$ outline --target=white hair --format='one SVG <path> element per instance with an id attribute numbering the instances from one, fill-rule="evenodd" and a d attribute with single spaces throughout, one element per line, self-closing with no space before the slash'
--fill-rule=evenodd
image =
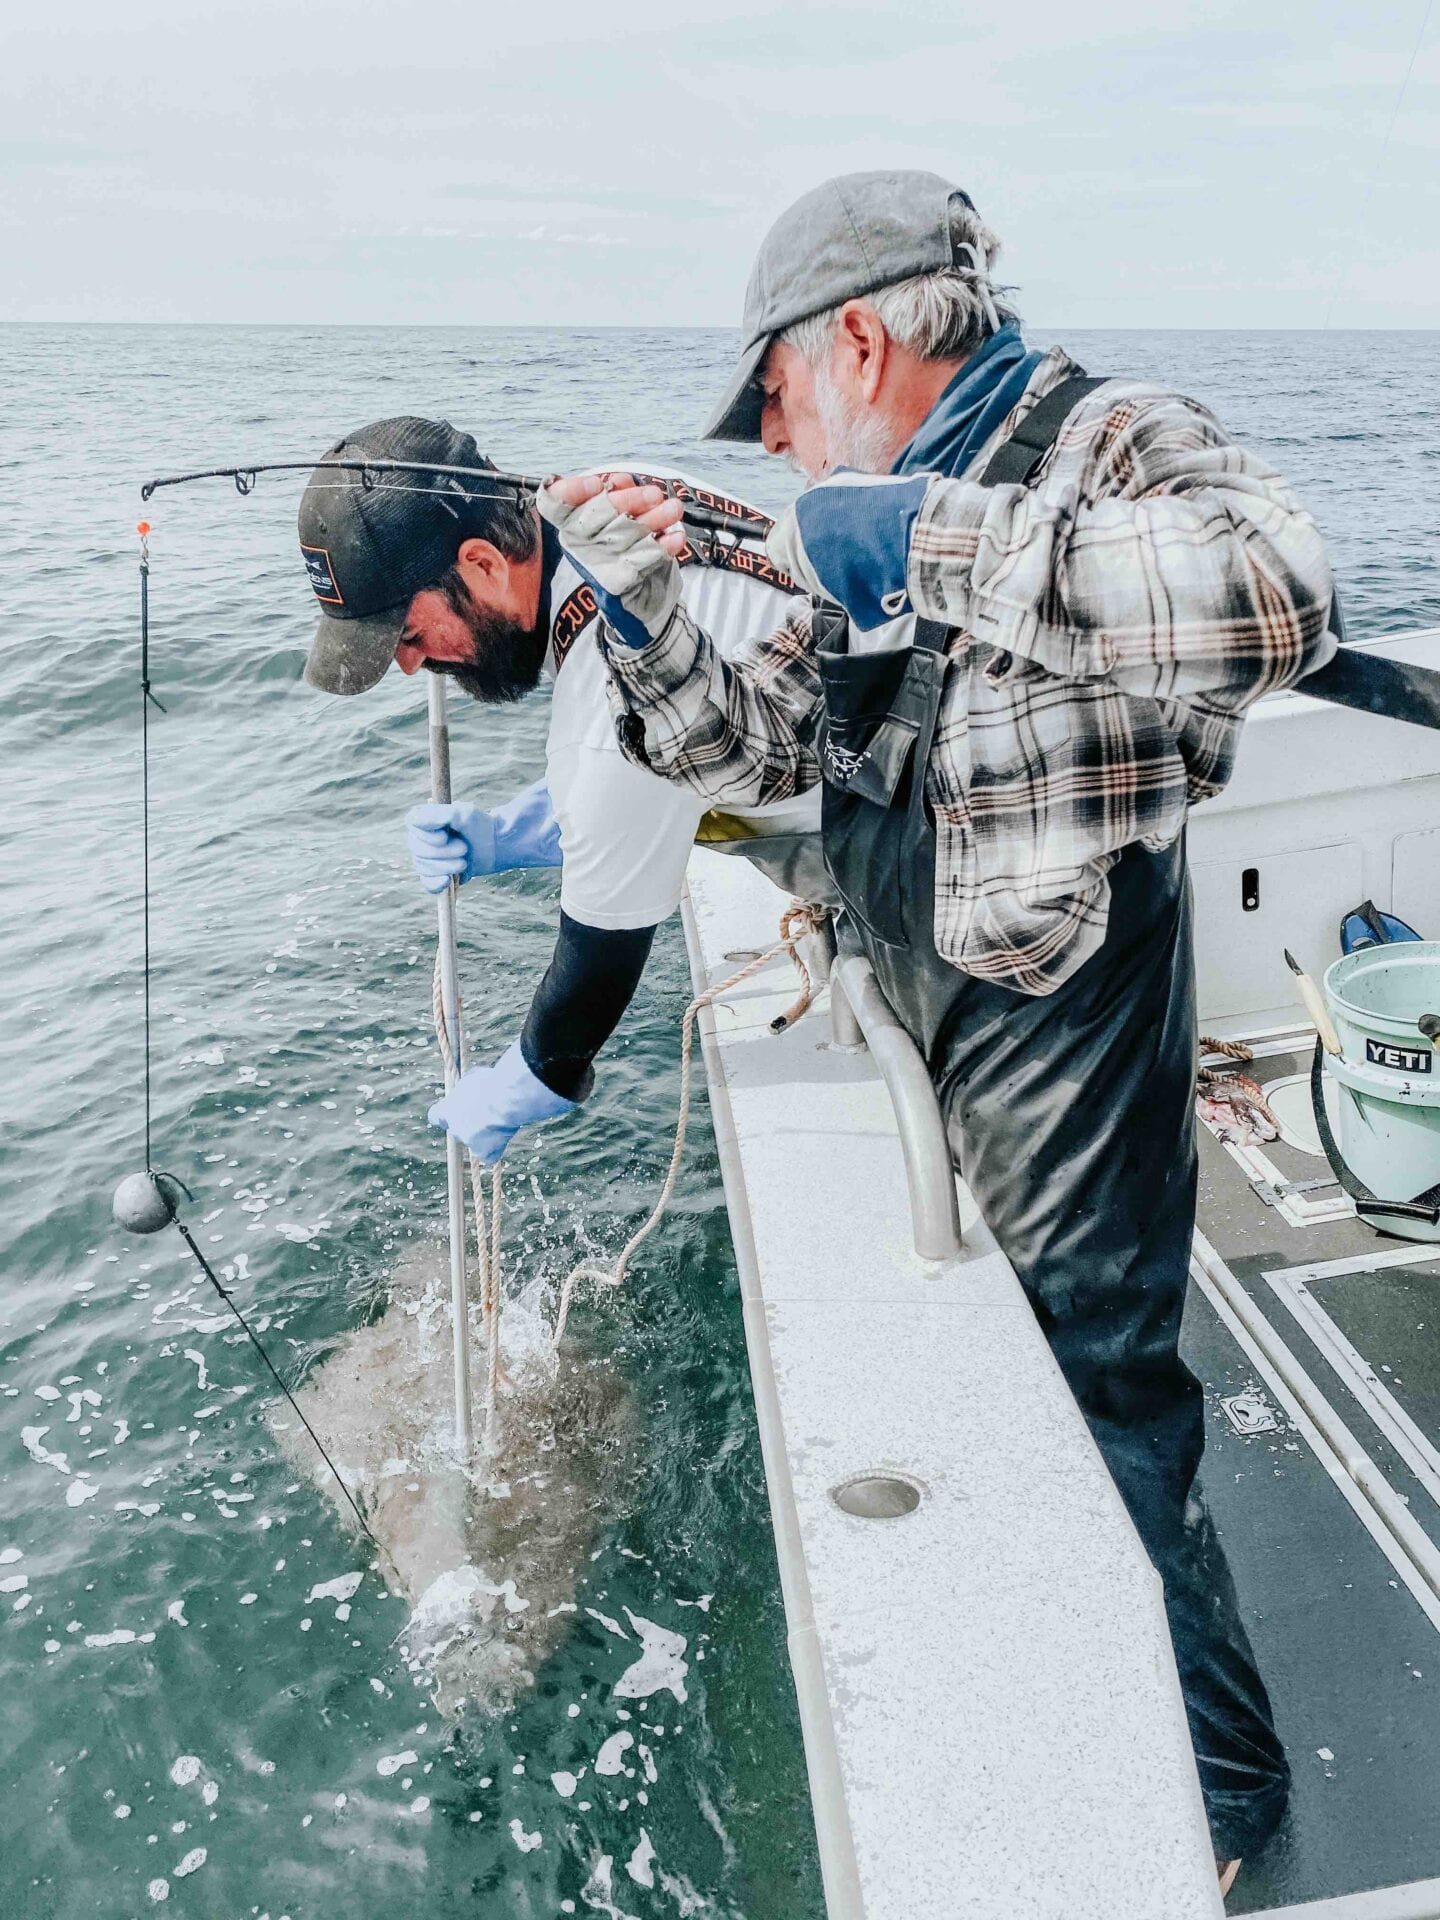
<path id="1" fill-rule="evenodd" d="M 1000 240 L 958 194 L 950 205 L 950 234 L 957 265 L 893 283 L 865 296 L 891 339 L 922 359 L 963 359 L 977 350 L 1001 325 L 1020 318 L 1005 290 L 989 278 L 1000 251 Z M 826 365 L 842 307 L 836 306 L 792 324 L 778 336 L 818 371 Z"/>

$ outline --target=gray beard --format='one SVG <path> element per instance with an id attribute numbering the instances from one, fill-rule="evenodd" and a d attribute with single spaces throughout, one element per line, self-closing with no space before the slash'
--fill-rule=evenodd
<path id="1" fill-rule="evenodd" d="M 893 429 L 875 413 L 862 411 L 840 394 L 832 380 L 827 365 L 814 367 L 814 383 L 817 412 L 825 435 L 827 472 L 841 466 L 868 473 L 890 472 L 898 448 Z"/>

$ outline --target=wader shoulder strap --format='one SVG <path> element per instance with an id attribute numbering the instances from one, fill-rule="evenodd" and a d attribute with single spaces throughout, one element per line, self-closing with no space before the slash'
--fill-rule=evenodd
<path id="1" fill-rule="evenodd" d="M 1011 435 L 997 447 L 979 480 L 982 485 L 1027 482 L 1053 445 L 1068 414 L 1091 391 L 1106 383 L 1106 377 L 1087 376 L 1082 371 L 1058 385 L 1037 404 Z M 811 601 L 814 621 L 813 643 L 820 651 L 847 654 L 849 618 L 843 608 L 818 596 Z M 945 623 L 918 618 L 913 644 L 924 651 L 945 653 L 952 630 Z"/>
<path id="2" fill-rule="evenodd" d="M 882 719 L 870 730 L 863 747 L 847 747 L 831 716 L 827 716 L 825 742 L 826 776 L 830 783 L 884 808 L 893 804 L 908 769 L 925 767 L 933 743 L 953 629 L 941 621 L 919 618 L 900 682 Z M 1069 378 L 1044 397 L 991 457 L 980 484 L 1026 483 L 1055 442 L 1064 420 L 1077 403 L 1105 380 L 1080 374 Z M 820 653 L 839 657 L 849 653 L 849 617 L 842 608 L 822 599 L 812 601 L 813 643 Z M 911 808 L 923 809 L 923 777 L 912 778 Z"/>
<path id="3" fill-rule="evenodd" d="M 981 485 L 1026 484 L 1052 447 L 1067 416 L 1086 395 L 1106 382 L 1105 378 L 1087 376 L 1082 373 L 1067 379 L 1042 398 L 1007 439 L 996 449 L 980 478 Z"/>
<path id="4" fill-rule="evenodd" d="M 1312 1108 L 1320 1143 L 1330 1167 L 1343 1191 L 1353 1200 L 1357 1216 L 1363 1219 L 1396 1217 L 1440 1225 L 1440 1181 L 1406 1202 L 1380 1200 L 1359 1178 L 1344 1160 L 1330 1124 L 1323 1091 L 1323 1042 L 1317 1039 L 1310 1077 Z"/>

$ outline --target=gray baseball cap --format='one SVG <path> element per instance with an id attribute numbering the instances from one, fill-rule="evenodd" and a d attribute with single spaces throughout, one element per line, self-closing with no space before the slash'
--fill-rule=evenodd
<path id="1" fill-rule="evenodd" d="M 759 440 L 762 400 L 759 381 L 765 357 L 775 335 L 799 321 L 896 282 L 949 267 L 954 263 L 949 212 L 956 201 L 973 208 L 969 195 L 937 174 L 919 171 L 871 171 L 838 176 L 797 200 L 773 225 L 761 245 L 748 283 L 742 324 L 743 342 L 740 364 L 702 438 L 746 442 Z"/>

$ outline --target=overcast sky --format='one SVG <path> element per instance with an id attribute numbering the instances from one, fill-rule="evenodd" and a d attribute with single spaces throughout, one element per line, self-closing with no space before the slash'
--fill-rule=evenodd
<path id="1" fill-rule="evenodd" d="M 66 0 L 8 10 L 0 40 L 0 319 L 736 325 L 751 254 L 768 221 L 794 196 L 835 172 L 882 165 L 929 167 L 965 185 L 1006 244 L 1003 268 L 1039 326 L 1310 326 L 1348 326 L 1440 326 L 1440 14 L 1431 13 L 1403 108 L 1386 138 L 1427 0 L 1168 0 L 1032 0 L 1027 4 L 651 4 L 565 0 L 385 0 Z"/>

